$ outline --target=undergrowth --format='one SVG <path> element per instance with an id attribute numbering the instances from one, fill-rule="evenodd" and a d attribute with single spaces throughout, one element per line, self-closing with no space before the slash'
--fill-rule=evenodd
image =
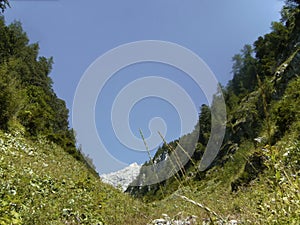
<path id="1" fill-rule="evenodd" d="M 142 203 L 133 199 L 108 185 L 102 183 L 99 178 L 89 171 L 84 164 L 76 160 L 57 145 L 52 143 L 41 137 L 36 141 L 30 141 L 24 138 L 20 131 L 13 134 L 0 132 L 0 224 L 113 224 L 145 224 L 147 220 L 147 213 Z"/>

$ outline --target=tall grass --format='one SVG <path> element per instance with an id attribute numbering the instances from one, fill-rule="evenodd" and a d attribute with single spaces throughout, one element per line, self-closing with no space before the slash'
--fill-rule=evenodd
<path id="1" fill-rule="evenodd" d="M 165 195 L 162 187 L 159 181 L 159 178 L 155 168 L 154 162 L 151 156 L 150 151 L 150 150 L 143 134 L 142 130 L 140 128 L 139 130 L 140 134 L 142 139 L 145 146 L 145 148 L 147 152 L 149 159 L 150 164 L 152 165 L 154 174 L 157 180 L 159 187 L 160 190 L 163 197 L 164 199 L 165 197 Z"/>

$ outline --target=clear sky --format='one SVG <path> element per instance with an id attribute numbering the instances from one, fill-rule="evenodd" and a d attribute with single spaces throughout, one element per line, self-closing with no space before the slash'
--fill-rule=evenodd
<path id="1" fill-rule="evenodd" d="M 176 43 L 189 49 L 201 57 L 210 68 L 220 83 L 225 84 L 231 77 L 232 56 L 240 51 L 245 44 L 252 44 L 258 37 L 270 31 L 270 25 L 272 21 L 278 21 L 283 1 L 277 0 L 189 0 L 185 1 L 173 0 L 153 0 L 149 1 L 137 0 L 88 0 L 84 1 L 74 0 L 16 0 L 11 2 L 11 8 L 4 13 L 7 23 L 17 20 L 21 21 L 24 29 L 32 42 L 39 42 L 41 55 L 54 58 L 53 70 L 50 75 L 54 82 L 54 89 L 58 96 L 66 101 L 71 115 L 75 92 L 81 78 L 89 66 L 99 57 L 108 51 L 120 45 L 141 40 L 159 40 Z M 142 163 L 148 159 L 147 152 L 135 151 L 120 143 L 112 126 L 111 119 L 112 105 L 119 91 L 131 82 L 146 76 L 161 76 L 175 82 L 189 94 L 197 109 L 207 101 L 198 86 L 183 72 L 168 65 L 157 63 L 141 63 L 126 67 L 114 74 L 100 91 L 95 108 L 95 122 L 99 136 L 109 154 L 126 164 L 134 162 Z M 140 101 L 132 107 L 129 120 L 116 122 L 128 122 L 134 135 L 139 138 L 139 129 L 143 130 L 145 137 L 151 135 L 148 127 L 149 121 L 155 117 L 163 118 L 167 128 L 166 139 L 170 141 L 180 136 L 180 116 L 173 104 L 159 98 L 149 97 Z M 104 147 L 89 139 L 89 131 L 76 130 L 79 144 L 81 144 L 84 152 L 92 157 L 97 168 L 100 173 L 120 169 L 122 166 L 103 159 L 99 149 Z M 82 121 L 89 118 L 82 117 Z"/>

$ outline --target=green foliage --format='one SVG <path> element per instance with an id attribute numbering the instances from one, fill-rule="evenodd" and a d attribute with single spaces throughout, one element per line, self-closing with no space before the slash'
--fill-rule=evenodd
<path id="1" fill-rule="evenodd" d="M 257 84 L 256 75 L 256 60 L 252 57 L 253 51 L 252 47 L 249 45 L 245 45 L 241 53 L 234 56 L 233 59 L 234 64 L 233 65 L 233 78 L 230 82 L 227 88 L 236 95 L 244 96 L 248 93 L 252 91 L 253 91 Z"/>
<path id="2" fill-rule="evenodd" d="M 200 112 L 201 112 L 199 116 L 199 127 L 200 131 L 199 136 L 199 141 L 202 145 L 206 145 L 208 141 L 210 136 L 211 126 L 211 113 L 210 109 L 207 105 L 203 104 L 201 107 Z"/>
<path id="3" fill-rule="evenodd" d="M 74 133 L 68 126 L 68 111 L 63 100 L 59 99 L 52 90 L 52 81 L 49 75 L 53 62 L 52 58 L 39 57 L 39 44 L 30 44 L 27 36 L 19 22 L 6 26 L 2 17 L 0 21 L 0 128 L 7 133 L 0 132 L 0 224 L 146 224 L 152 216 L 159 217 L 162 212 L 177 218 L 180 211 L 182 215 L 193 214 L 206 219 L 211 216 L 204 211 L 178 199 L 178 194 L 182 194 L 198 202 L 202 202 L 223 218 L 233 218 L 244 224 L 300 224 L 300 206 L 299 197 L 300 153 L 300 91 L 299 67 L 300 13 L 299 0 L 287 0 L 282 12 L 281 22 L 273 22 L 271 32 L 257 39 L 253 45 L 245 45 L 241 52 L 233 57 L 233 78 L 223 90 L 227 108 L 226 135 L 218 156 L 210 168 L 203 172 L 198 171 L 199 163 L 211 134 L 211 125 L 221 125 L 222 120 L 217 113 L 215 121 L 211 121 L 211 113 L 215 113 L 221 98 L 219 93 L 215 95 L 212 107 L 202 105 L 199 119 L 194 131 L 170 143 L 164 143 L 155 154 L 144 166 L 155 164 L 166 159 L 180 146 L 178 153 L 170 162 L 177 166 L 181 166 L 176 157 L 189 156 L 189 162 L 170 178 L 158 184 L 141 187 L 130 187 L 127 192 L 150 203 L 137 201 L 100 182 L 91 160 L 76 149 Z M 144 179 L 155 180 L 155 172 L 143 167 L 137 181 L 142 183 Z M 7 1 L 0 1 L 0 7 Z M 190 155 L 191 150 L 195 150 L 194 154 Z M 196 132 L 200 126 L 200 133 Z M 214 217 L 207 220 L 214 221 Z"/>
<path id="4" fill-rule="evenodd" d="M 0 11 L 3 13 L 6 8 L 9 7 L 10 7 L 8 0 L 0 0 Z"/>
<path id="5" fill-rule="evenodd" d="M 300 63 L 299 45 L 300 37 L 300 12 L 298 0 L 289 0 L 282 11 L 282 18 L 280 22 L 273 22 L 271 32 L 256 40 L 252 49 L 251 45 L 246 45 L 241 52 L 233 57 L 233 78 L 223 90 L 227 108 L 227 119 L 225 139 L 216 159 L 208 170 L 200 173 L 198 170 L 198 166 L 211 132 L 211 115 L 214 105 L 210 108 L 204 105 L 202 106 L 198 124 L 200 128 L 199 140 L 194 154 L 188 163 L 177 174 L 165 181 L 160 183 L 164 194 L 163 196 L 158 186 L 142 187 L 140 192 L 132 192 L 131 194 L 149 201 L 154 201 L 153 205 L 164 208 L 164 214 L 174 212 L 179 203 L 176 197 L 179 193 L 205 205 L 212 205 L 214 211 L 221 215 L 236 218 L 240 223 L 251 224 L 299 224 L 300 220 L 299 184 L 300 165 L 299 161 L 300 117 L 300 94 L 299 90 L 300 84 Z M 179 207 L 185 212 L 197 213 L 205 219 L 206 214 L 184 204 Z M 166 144 L 157 151 L 155 158 L 160 159 L 168 152 L 168 145 Z M 191 148 L 187 142 L 187 148 Z M 218 100 L 217 95 L 214 101 Z M 170 143 L 171 148 L 174 143 Z"/>
<path id="6" fill-rule="evenodd" d="M 289 6 L 295 7 L 300 5 L 300 1 L 298 0 L 286 0 L 286 4 Z"/>
<path id="7" fill-rule="evenodd" d="M 300 116 L 300 89 L 299 91 L 300 83 L 300 78 L 298 77 L 289 83 L 287 88 L 285 94 L 281 100 L 276 103 L 272 109 L 271 114 L 272 112 L 272 120 L 274 123 L 276 130 L 274 135 L 276 139 L 277 139 L 283 136 L 287 131 L 291 131 L 292 127 L 294 130 L 295 128 L 293 124 L 299 120 Z"/>
<path id="8" fill-rule="evenodd" d="M 80 150 L 76 148 L 74 131 L 69 128 L 68 119 L 69 112 L 64 101 L 58 98 L 52 88 L 52 81 L 49 75 L 54 60 L 39 56 L 39 44 L 30 44 L 27 36 L 19 22 L 15 22 L 10 25 L 6 26 L 3 17 L 0 22 L 0 224 L 132 224 L 139 212 L 140 204 L 107 185 L 102 184 L 90 159 L 83 156 Z M 136 220 L 145 225 L 146 221 L 142 218 Z"/>
<path id="9" fill-rule="evenodd" d="M 259 71 L 260 75 L 265 76 L 271 76 L 275 71 L 277 67 L 282 61 L 285 57 L 287 52 L 288 46 L 288 41 L 290 33 L 289 28 L 278 22 L 272 22 L 272 33 L 267 34 L 263 37 L 259 37 L 257 41 L 254 43 L 256 55 L 259 63 Z"/>
<path id="10" fill-rule="evenodd" d="M 7 129 L 8 127 L 8 122 L 13 119 L 17 117 L 20 111 L 24 106 L 25 102 L 23 98 L 24 92 L 20 87 L 21 87 L 21 85 L 19 81 L 16 77 L 13 71 L 10 70 L 8 64 L 3 64 L 5 65 L 0 65 L 0 122 L 0 129 Z"/>
<path id="11" fill-rule="evenodd" d="M 83 163 L 76 160 L 59 146 L 42 137 L 35 141 L 30 141 L 17 131 L 13 134 L 0 132 L 0 224 L 113 224 L 146 224 L 147 220 L 140 216 L 141 212 L 146 213 L 144 206 L 141 202 L 135 201 L 112 187 L 101 182 L 98 176 L 94 176 Z"/>
<path id="12" fill-rule="evenodd" d="M 52 141 L 58 144 L 80 161 L 84 159 L 80 154 L 75 145 L 75 139 L 73 131 L 69 129 L 68 120 L 69 111 L 66 107 L 65 102 L 57 97 L 52 88 L 52 81 L 49 75 L 53 63 L 53 59 L 39 56 L 39 47 L 37 43 L 29 44 L 29 40 L 26 34 L 23 30 L 20 22 L 15 22 L 6 26 L 3 18 L 0 19 L 0 104 L 0 129 L 9 130 L 8 124 L 13 120 L 18 120 L 20 124 L 24 126 L 27 135 L 34 138 L 40 135 L 46 136 Z"/>

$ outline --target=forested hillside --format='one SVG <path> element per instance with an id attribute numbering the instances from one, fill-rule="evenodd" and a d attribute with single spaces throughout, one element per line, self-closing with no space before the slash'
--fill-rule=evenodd
<path id="1" fill-rule="evenodd" d="M 171 199 L 178 193 L 188 196 L 192 199 L 207 203 L 225 217 L 232 214 L 245 222 L 267 224 L 296 224 L 300 222 L 299 182 L 300 162 L 300 90 L 300 12 L 299 1 L 287 1 L 281 12 L 282 16 L 281 21 L 272 23 L 271 32 L 259 38 L 251 45 L 245 45 L 241 52 L 233 57 L 233 77 L 223 89 L 227 110 L 227 117 L 226 134 L 220 152 L 210 168 L 202 172 L 198 171 L 199 164 L 210 136 L 211 126 L 211 106 L 202 105 L 199 117 L 200 134 L 196 149 L 189 162 L 171 178 L 158 184 L 148 185 L 141 188 L 133 186 L 126 189 L 130 194 L 149 202 L 165 199 Z M 178 140 L 170 143 L 166 143 L 159 148 L 153 159 L 148 162 L 143 166 L 154 164 L 166 159 L 177 146 Z M 133 184 L 147 182 L 147 176 L 142 167 L 140 175 Z M 183 138 L 188 140 L 188 136 Z"/>
<path id="2" fill-rule="evenodd" d="M 195 138 L 196 132 L 183 136 L 182 149 L 195 147 L 195 151 L 186 165 L 170 178 L 157 184 L 138 187 L 130 186 L 125 194 L 110 186 L 102 183 L 99 177 L 76 146 L 74 132 L 69 126 L 67 109 L 64 101 L 58 98 L 52 88 L 52 81 L 49 75 L 54 60 L 39 55 L 39 44 L 31 43 L 18 21 L 6 26 L 4 17 L 0 17 L 0 224 L 147 224 L 157 224 L 153 219 L 164 217 L 160 222 L 167 224 L 188 224 L 189 218 L 196 224 L 231 224 L 235 221 L 239 224 L 300 224 L 300 218 L 300 76 L 300 0 L 287 0 L 282 12 L 282 21 L 272 23 L 272 31 L 256 40 L 252 45 L 245 45 L 241 52 L 233 57 L 233 78 L 222 90 L 226 102 L 227 112 L 226 134 L 218 156 L 206 171 L 199 171 L 199 164 L 211 135 L 211 112 L 218 103 L 218 95 L 211 106 L 201 105 L 199 117 L 199 122 L 195 126 L 200 128 L 196 146 L 191 146 L 190 137 Z M 178 139 L 161 146 L 153 157 L 145 166 L 165 160 L 178 144 Z M 152 179 L 156 173 L 143 175 L 143 167 L 136 182 L 143 183 L 147 179 Z M 0 1 L 0 11 L 4 11 L 9 5 L 7 0 Z"/>
<path id="3" fill-rule="evenodd" d="M 76 151 L 74 133 L 68 126 L 68 110 L 66 107 L 65 102 L 57 97 L 52 88 L 52 81 L 49 75 L 53 61 L 52 57 L 48 59 L 39 55 L 39 45 L 36 43 L 30 43 L 26 34 L 23 30 L 20 23 L 16 22 L 6 26 L 3 16 L 0 19 L 0 35 L 1 39 L 0 46 L 0 87 L 1 91 L 0 96 L 0 127 L 2 130 L 9 131 L 16 129 L 23 129 L 27 137 L 36 138 L 41 135 L 46 137 L 61 146 L 67 151 L 79 159 L 79 155 Z"/>
<path id="4" fill-rule="evenodd" d="M 9 25 L 5 24 L 4 17 L 0 17 L 0 224 L 42 224 L 135 224 L 131 221 L 143 224 L 147 221 L 146 217 L 140 217 L 141 211 L 145 212 L 143 204 L 130 198 L 112 187 L 101 182 L 99 177 L 90 164 L 86 162 L 86 158 L 76 146 L 73 130 L 69 128 L 68 113 L 65 102 L 57 97 L 52 88 L 52 81 L 49 75 L 53 62 L 52 58 L 48 59 L 39 55 L 39 46 L 36 42 L 31 44 L 19 21 Z M 4 1 L 0 1 L 0 8 L 4 10 L 6 5 Z"/>

